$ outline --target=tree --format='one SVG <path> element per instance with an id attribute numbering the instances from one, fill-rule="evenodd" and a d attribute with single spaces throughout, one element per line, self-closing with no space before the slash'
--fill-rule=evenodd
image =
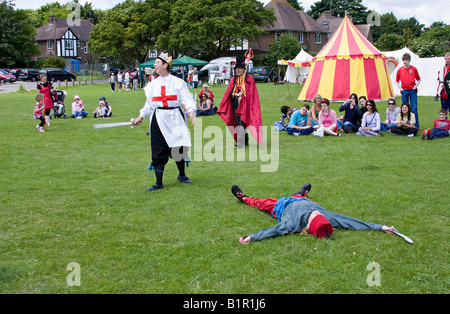
<path id="1" fill-rule="evenodd" d="M 79 4 L 79 0 L 74 0 L 65 4 L 61 4 L 57 1 L 55 2 L 42 5 L 41 7 L 35 10 L 26 10 L 35 28 L 38 28 L 48 23 L 50 14 L 52 13 L 58 18 L 66 18 L 73 12 L 75 7 L 73 4 L 78 5 L 77 9 L 79 9 L 79 15 L 81 19 L 86 20 L 89 18 L 93 18 L 94 22 L 93 24 L 97 24 L 102 17 L 105 11 L 98 9 L 94 9 L 92 2 L 85 2 L 84 5 Z"/>
<path id="2" fill-rule="evenodd" d="M 406 30 L 409 28 L 413 37 L 420 37 L 422 33 L 423 27 L 424 29 L 424 24 L 420 24 L 418 20 L 414 17 L 412 17 L 408 19 L 402 19 L 398 21 L 398 32 L 403 33 L 406 28 Z M 408 32 L 409 34 L 409 31 L 405 31 Z"/>
<path id="3" fill-rule="evenodd" d="M 93 27 L 88 44 L 90 51 L 108 57 L 110 61 L 114 61 L 125 64 L 129 64 L 137 61 L 141 63 L 145 61 L 149 50 L 155 48 L 158 36 L 162 35 L 168 28 L 170 21 L 170 8 L 174 1 L 164 1 L 150 0 L 137 2 L 132 0 L 128 0 L 107 11 L 101 21 Z"/>
<path id="4" fill-rule="evenodd" d="M 402 35 L 404 42 L 404 46 L 408 46 L 411 41 L 412 40 L 414 36 L 412 31 L 410 27 L 403 29 L 403 33 Z"/>
<path id="5" fill-rule="evenodd" d="M 317 19 L 326 11 L 331 11 L 331 15 L 337 17 L 345 17 L 346 10 L 350 16 L 352 16 L 354 24 L 365 24 L 367 20 L 368 13 L 367 8 L 362 4 L 362 0 L 321 0 L 314 3 L 311 7 L 311 9 L 306 13 L 315 19 Z"/>
<path id="6" fill-rule="evenodd" d="M 158 41 L 158 49 L 168 49 L 180 53 L 193 55 L 206 59 L 220 56 L 233 45 L 241 45 L 244 39 L 250 41 L 255 39 L 264 32 L 260 27 L 261 26 L 273 23 L 275 19 L 272 10 L 264 9 L 262 3 L 256 0 L 232 0 L 228 1 L 210 0 L 179 0 L 172 6 L 171 15 L 171 21 L 170 26 L 167 32 L 159 36 Z"/>
<path id="7" fill-rule="evenodd" d="M 31 24 L 26 12 L 23 10 L 15 10 L 12 0 L 4 0 L 0 2 L 0 66 L 4 67 L 23 66 L 27 66 L 33 56 L 39 54 L 39 50 L 35 44 L 34 36 L 35 34 L 35 29 Z"/>
<path id="8" fill-rule="evenodd" d="M 279 59 L 291 60 L 295 58 L 301 49 L 302 47 L 294 37 L 288 34 L 282 34 L 277 40 L 273 41 L 269 44 L 269 49 L 264 58 L 264 64 L 271 66 L 276 66 Z"/>
<path id="9" fill-rule="evenodd" d="M 434 24 L 418 38 L 413 39 L 410 44 L 410 49 L 416 53 L 421 57 L 429 57 L 442 56 L 450 50 L 450 25 L 446 25 L 442 23 L 443 24 Z"/>
<path id="10" fill-rule="evenodd" d="M 372 33 L 375 42 L 384 34 L 394 34 L 405 37 L 407 43 L 414 37 L 420 37 L 423 30 L 424 25 L 419 23 L 419 22 L 414 16 L 408 19 L 404 19 L 398 20 L 392 12 L 384 14 L 380 16 L 380 26 L 376 26 L 372 27 Z"/>
<path id="11" fill-rule="evenodd" d="M 380 16 L 380 22 L 379 26 L 376 26 L 372 27 L 372 33 L 374 42 L 376 42 L 382 35 L 387 34 L 392 34 L 401 35 L 399 34 L 398 33 L 398 20 L 395 15 L 391 12 L 387 13 Z"/>
<path id="12" fill-rule="evenodd" d="M 66 60 L 64 58 L 56 56 L 52 56 L 52 57 L 45 59 L 45 61 L 43 65 L 43 68 L 65 68 L 66 64 Z"/>
<path id="13" fill-rule="evenodd" d="M 287 2 L 293 6 L 296 10 L 304 10 L 303 6 L 302 5 L 301 6 L 302 2 L 298 2 L 297 0 L 287 0 Z"/>
<path id="14" fill-rule="evenodd" d="M 392 33 L 388 33 L 381 35 L 381 36 L 374 44 L 379 50 L 384 51 L 392 51 L 400 49 L 404 47 L 404 39 L 402 36 Z"/>

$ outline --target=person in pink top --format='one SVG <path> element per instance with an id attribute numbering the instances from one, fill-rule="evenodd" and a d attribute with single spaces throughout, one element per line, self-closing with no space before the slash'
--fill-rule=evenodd
<path id="1" fill-rule="evenodd" d="M 337 117 L 336 112 L 329 107 L 329 100 L 325 98 L 321 101 L 321 106 L 322 110 L 319 113 L 319 128 L 312 134 L 319 137 L 323 137 L 324 134 L 336 136 L 340 137 L 343 136 L 339 133 L 337 133 Z"/>

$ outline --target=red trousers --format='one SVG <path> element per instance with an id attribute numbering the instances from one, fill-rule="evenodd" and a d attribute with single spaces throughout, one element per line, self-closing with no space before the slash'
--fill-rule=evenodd
<path id="1" fill-rule="evenodd" d="M 275 213 L 273 213 L 273 210 L 278 199 L 273 198 L 261 199 L 254 198 L 250 197 L 243 197 L 242 199 L 244 203 L 252 207 L 255 207 L 262 211 L 269 213 L 272 217 L 277 218 Z M 299 195 L 294 195 L 290 197 L 297 198 L 306 198 L 306 197 Z"/>

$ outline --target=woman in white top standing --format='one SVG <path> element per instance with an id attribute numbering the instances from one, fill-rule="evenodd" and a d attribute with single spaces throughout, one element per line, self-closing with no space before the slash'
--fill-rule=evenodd
<path id="1" fill-rule="evenodd" d="M 117 83 L 119 92 L 121 92 L 123 83 L 123 75 L 121 71 L 119 71 L 117 75 Z"/>
<path id="2" fill-rule="evenodd" d="M 129 91 L 130 77 L 130 75 L 129 71 L 125 71 L 125 73 L 124 86 L 126 91 Z"/>
<path id="3" fill-rule="evenodd" d="M 362 119 L 362 123 L 356 135 L 363 136 L 382 136 L 381 129 L 381 120 L 374 101 L 373 99 L 369 99 L 366 103 L 367 110 Z"/>

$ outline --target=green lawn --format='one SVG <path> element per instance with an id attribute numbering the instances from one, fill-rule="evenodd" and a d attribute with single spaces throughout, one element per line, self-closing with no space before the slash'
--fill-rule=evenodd
<path id="1" fill-rule="evenodd" d="M 66 107 L 69 113 L 74 94 L 80 95 L 89 113 L 88 119 L 53 119 L 47 133 L 37 133 L 32 115 L 35 91 L 0 95 L 0 108 L 3 119 L 1 140 L 0 203 L 0 293 L 237 293 L 449 293 L 449 246 L 445 239 L 449 231 L 448 175 L 450 140 L 421 141 L 421 135 L 414 138 L 400 137 L 388 133 L 383 137 L 369 138 L 346 134 L 341 138 L 294 137 L 267 129 L 270 151 L 280 159 L 275 172 L 262 172 L 260 167 L 268 164 L 268 160 L 250 159 L 250 148 L 246 148 L 244 161 L 237 161 L 237 152 L 233 152 L 234 161 L 207 161 L 204 154 L 210 151 L 217 153 L 214 136 L 200 135 L 202 162 L 194 157 L 186 173 L 195 183 L 184 186 L 176 180 L 177 170 L 172 160 L 166 168 L 163 190 L 151 193 L 145 190 L 154 184 L 154 174 L 147 170 L 150 160 L 150 138 L 146 135 L 148 120 L 141 126 L 94 130 L 93 123 L 128 121 L 137 116 L 146 99 L 143 91 L 114 93 L 105 85 L 67 87 Z M 299 235 L 291 235 L 262 241 L 243 246 L 238 243 L 239 237 L 275 225 L 276 221 L 266 214 L 238 202 L 230 192 L 231 184 L 238 184 L 247 195 L 263 198 L 289 196 L 307 182 L 312 182 L 311 198 L 329 210 L 371 222 L 393 225 L 414 240 L 412 246 L 397 236 L 371 231 L 336 231 L 333 235 L 334 241 Z M 279 119 L 281 105 L 302 106 L 296 99 L 300 91 L 299 85 L 258 84 L 264 125 L 269 127 Z M 419 97 L 419 112 L 422 129 L 432 126 L 441 106 L 430 97 Z M 106 121 L 91 118 L 100 96 L 106 96 L 113 107 L 113 117 Z M 202 129 L 226 135 L 227 131 L 218 115 L 201 119 Z M 73 270 L 67 266 L 73 261 L 80 266 L 80 285 L 68 285 Z M 379 285 L 369 285 L 372 261 L 379 265 Z M 212 88 L 218 104 L 226 88 L 222 86 Z M 383 120 L 387 102 L 377 104 Z M 336 111 L 339 104 L 331 104 Z"/>

